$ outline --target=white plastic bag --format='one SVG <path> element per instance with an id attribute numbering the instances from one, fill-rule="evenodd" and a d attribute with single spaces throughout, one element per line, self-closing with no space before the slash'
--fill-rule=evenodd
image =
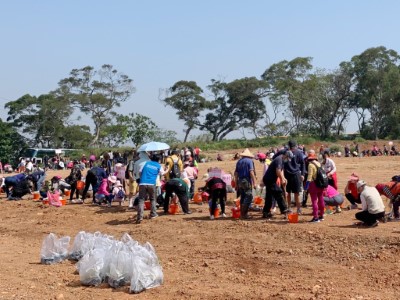
<path id="1" fill-rule="evenodd" d="M 143 261 L 140 257 L 133 257 L 133 271 L 131 280 L 130 293 L 139 293 L 147 289 L 153 288 L 159 286 L 163 283 L 163 274 L 161 266 L 159 265 L 150 266 Z"/>
<path id="2" fill-rule="evenodd" d="M 107 266 L 106 265 L 106 260 L 105 258 L 106 254 L 104 249 L 95 249 L 90 251 L 83 256 L 79 262 L 79 272 L 80 280 L 83 285 L 92 286 L 97 286 L 101 284 L 104 280 Z"/>
<path id="3" fill-rule="evenodd" d="M 68 257 L 68 250 L 69 246 L 70 238 L 69 236 L 65 236 L 58 239 L 56 235 L 52 233 L 48 234 L 43 241 L 41 251 L 41 264 L 52 264 L 60 262 Z"/>
<path id="4" fill-rule="evenodd" d="M 110 266 L 108 278 L 108 282 L 111 287 L 116 288 L 129 284 L 131 280 L 133 269 L 133 254 L 127 249 L 121 249 L 120 251 L 112 256 L 110 260 Z"/>

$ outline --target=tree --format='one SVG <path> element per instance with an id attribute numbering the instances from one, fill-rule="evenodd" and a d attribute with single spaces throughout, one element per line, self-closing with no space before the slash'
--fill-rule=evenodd
<path id="1" fill-rule="evenodd" d="M 175 131 L 158 128 L 154 133 L 153 139 L 156 141 L 161 142 L 163 142 L 171 146 L 174 145 L 178 145 L 181 141 L 177 138 L 177 134 Z"/>
<path id="2" fill-rule="evenodd" d="M 9 110 L 7 121 L 11 121 L 12 125 L 16 128 L 20 129 L 22 133 L 27 135 L 27 138 L 31 140 L 32 146 L 60 147 L 62 143 L 63 131 L 68 122 L 69 117 L 71 112 L 71 108 L 68 101 L 61 99 L 56 99 L 54 95 L 48 94 L 41 95 L 37 97 L 27 94 L 14 101 L 11 101 L 5 104 L 5 108 Z"/>
<path id="3" fill-rule="evenodd" d="M 12 164 L 17 162 L 18 158 L 21 154 L 22 150 L 27 147 L 25 140 L 13 127 L 10 123 L 3 122 L 0 118 L 0 160 L 3 164 L 6 163 L 10 163 Z"/>
<path id="4" fill-rule="evenodd" d="M 391 118 L 399 105 L 400 99 L 400 76 L 399 61 L 400 57 L 397 52 L 381 46 L 382 47 L 370 48 L 359 55 L 354 56 L 351 60 L 353 67 L 353 75 L 356 83 L 355 88 L 355 96 L 353 105 L 359 110 L 366 109 L 369 113 L 370 117 L 367 126 L 372 130 L 373 136 L 376 140 L 379 136 L 384 137 L 387 135 L 386 128 L 387 120 Z M 361 130 L 361 134 L 367 134 L 367 131 Z M 366 117 L 361 116 L 363 120 Z"/>
<path id="5" fill-rule="evenodd" d="M 110 148 L 114 147 L 118 147 L 129 139 L 128 132 L 128 127 L 127 120 L 126 116 L 122 115 L 115 115 L 113 119 L 108 122 L 108 125 L 104 126 L 104 127 L 99 138 L 99 142 L 104 148 L 105 146 Z"/>
<path id="6" fill-rule="evenodd" d="M 172 87 L 168 89 L 166 97 L 162 101 L 167 105 L 177 110 L 178 119 L 183 120 L 186 126 L 184 142 L 186 142 L 190 132 L 200 124 L 198 118 L 201 112 L 206 109 L 209 105 L 205 98 L 201 95 L 204 91 L 193 81 L 177 81 Z"/>
<path id="7" fill-rule="evenodd" d="M 221 140 L 229 133 L 241 127 L 248 128 L 252 126 L 259 120 L 260 120 L 265 112 L 265 106 L 262 100 L 265 95 L 268 84 L 264 81 L 259 80 L 254 77 L 250 77 L 231 81 L 233 82 L 227 83 L 217 80 L 212 80 L 212 84 L 208 86 L 213 95 L 213 99 L 208 106 L 212 111 L 206 114 L 205 120 L 200 127 L 201 130 L 206 130 L 212 134 L 212 141 Z"/>
<path id="8" fill-rule="evenodd" d="M 97 72 L 91 65 L 80 69 L 73 69 L 70 74 L 70 77 L 63 79 L 59 82 L 59 88 L 54 92 L 58 97 L 64 99 L 68 99 L 73 106 L 85 114 L 89 114 L 94 124 L 95 132 L 91 145 L 95 145 L 99 139 L 102 130 L 107 124 L 115 108 L 119 107 L 123 102 L 127 101 L 134 91 L 133 82 L 128 76 L 120 73 L 110 65 L 105 64 Z"/>
<path id="9" fill-rule="evenodd" d="M 61 140 L 62 138 L 63 143 L 62 148 L 77 149 L 82 149 L 87 148 L 91 141 L 93 137 L 91 133 L 90 132 L 90 127 L 86 125 L 72 125 L 64 128 L 62 132 L 63 134 Z"/>
<path id="10" fill-rule="evenodd" d="M 140 114 L 135 113 L 131 113 L 126 116 L 121 116 L 119 121 L 127 127 L 127 134 L 132 142 L 136 147 L 153 139 L 154 139 L 155 134 L 159 129 L 155 123 L 148 117 Z"/>

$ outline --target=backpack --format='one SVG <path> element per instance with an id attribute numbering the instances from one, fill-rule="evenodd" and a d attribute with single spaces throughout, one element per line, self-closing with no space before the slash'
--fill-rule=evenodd
<path id="1" fill-rule="evenodd" d="M 121 187 L 118 191 L 116 196 L 118 197 L 116 198 L 124 198 L 125 196 L 125 194 L 122 188 Z"/>
<path id="2" fill-rule="evenodd" d="M 177 160 L 173 160 L 173 164 L 171 168 L 170 175 L 170 179 L 175 178 L 180 178 L 181 174 L 180 169 L 178 164 L 179 160 L 179 157 Z"/>
<path id="3" fill-rule="evenodd" d="M 322 167 L 318 167 L 317 165 L 313 163 L 313 164 L 317 169 L 317 175 L 315 181 L 314 181 L 317 187 L 321 188 L 325 188 L 328 187 L 328 179 L 327 175 L 325 171 Z"/>

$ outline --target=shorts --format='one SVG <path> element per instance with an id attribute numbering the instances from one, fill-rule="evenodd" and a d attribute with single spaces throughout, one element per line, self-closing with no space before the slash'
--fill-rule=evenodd
<path id="1" fill-rule="evenodd" d="M 129 179 L 128 183 L 129 189 L 129 196 L 131 197 L 137 194 L 138 192 L 138 187 L 139 187 L 136 181 Z"/>
<path id="2" fill-rule="evenodd" d="M 287 181 L 286 191 L 289 193 L 298 193 L 302 192 L 302 187 L 303 185 L 301 177 L 301 173 L 297 173 L 299 174 L 289 174 L 291 175 L 285 174 Z"/>

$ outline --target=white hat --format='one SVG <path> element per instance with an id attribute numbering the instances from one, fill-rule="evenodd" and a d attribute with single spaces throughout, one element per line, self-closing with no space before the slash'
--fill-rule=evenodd
<path id="1" fill-rule="evenodd" d="M 108 181 L 112 182 L 110 183 L 115 183 L 117 181 L 117 177 L 113 175 L 114 176 L 109 176 L 108 179 Z"/>
<path id="2" fill-rule="evenodd" d="M 245 157 L 254 158 L 254 155 L 250 152 L 248 148 L 247 148 L 239 155 Z"/>
<path id="3" fill-rule="evenodd" d="M 122 187 L 123 186 L 121 182 L 119 181 L 121 180 L 116 180 L 115 184 L 113 185 L 116 187 Z"/>
<path id="4" fill-rule="evenodd" d="M 360 180 L 358 181 L 356 187 L 357 185 L 357 189 L 358 189 L 366 185 L 366 182 L 362 180 Z"/>

